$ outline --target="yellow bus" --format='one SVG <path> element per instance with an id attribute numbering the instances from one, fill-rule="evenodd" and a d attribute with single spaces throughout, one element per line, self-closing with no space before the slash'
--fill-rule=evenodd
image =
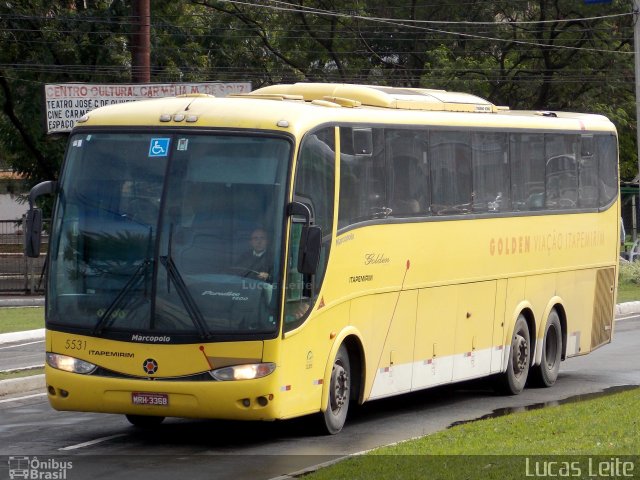
<path id="1" fill-rule="evenodd" d="M 30 195 L 31 206 L 40 194 L 55 193 L 46 297 L 46 380 L 49 402 L 57 410 L 123 413 L 135 426 L 153 425 L 166 417 L 271 420 L 317 414 L 319 426 L 331 434 L 342 430 L 349 407 L 371 400 L 486 376 L 508 394 L 519 394 L 528 382 L 551 387 L 565 358 L 587 353 L 611 341 L 619 250 L 619 220 L 617 138 L 614 126 L 603 116 L 560 112 L 511 111 L 472 95 L 438 90 L 355 85 L 302 83 L 264 87 L 249 94 L 223 98 L 190 95 L 97 108 L 81 119 L 71 133 L 60 179 L 35 186 Z M 28 254 L 38 255 L 41 211 L 29 210 Z"/>

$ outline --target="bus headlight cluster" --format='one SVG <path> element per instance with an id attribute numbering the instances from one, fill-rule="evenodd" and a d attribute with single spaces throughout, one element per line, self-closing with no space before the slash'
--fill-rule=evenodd
<path id="1" fill-rule="evenodd" d="M 97 367 L 96 365 L 70 356 L 47 352 L 46 356 L 47 364 L 52 367 L 64 371 L 83 374 L 88 374 L 93 372 Z"/>
<path id="2" fill-rule="evenodd" d="M 211 375 L 217 380 L 225 381 L 232 380 L 247 380 L 261 378 L 271 374 L 275 369 L 276 365 L 273 363 L 261 363 L 257 364 L 249 364 L 226 367 L 211 371 Z"/>

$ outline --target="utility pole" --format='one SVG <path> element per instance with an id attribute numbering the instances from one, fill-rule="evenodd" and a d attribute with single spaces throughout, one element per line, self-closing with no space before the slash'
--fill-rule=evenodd
<path id="1" fill-rule="evenodd" d="M 640 193 L 640 0 L 634 0 L 634 52 L 635 74 L 635 91 L 636 113 L 636 135 L 638 160 L 638 175 L 634 178 L 638 183 Z M 632 203 L 633 205 L 633 239 L 637 239 L 637 224 L 638 206 L 636 202 L 640 203 L 640 194 L 637 199 L 634 195 Z"/>
<path id="2" fill-rule="evenodd" d="M 133 23 L 132 46 L 132 78 L 135 83 L 150 83 L 150 0 L 133 0 Z"/>

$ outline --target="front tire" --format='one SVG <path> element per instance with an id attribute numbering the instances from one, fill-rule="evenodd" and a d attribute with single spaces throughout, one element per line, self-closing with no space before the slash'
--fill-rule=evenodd
<path id="1" fill-rule="evenodd" d="M 345 345 L 341 345 L 336 355 L 333 366 L 331 376 L 327 409 L 323 412 L 324 428 L 328 434 L 335 434 L 341 431 L 345 423 L 349 407 L 351 384 L 351 371 L 349 357 L 347 349 Z"/>
<path id="2" fill-rule="evenodd" d="M 559 372 L 562 353 L 562 331 L 559 317 L 556 310 L 552 310 L 550 314 L 546 325 L 543 339 L 541 364 L 532 368 L 531 377 L 531 381 L 532 385 L 542 387 L 550 387 L 556 382 Z"/>
<path id="3" fill-rule="evenodd" d="M 515 324 L 511 344 L 508 363 L 506 372 L 501 376 L 499 384 L 499 390 L 503 393 L 511 395 L 516 395 L 522 392 L 526 383 L 529 371 L 531 359 L 530 336 L 528 326 L 524 315 L 520 314 Z"/>

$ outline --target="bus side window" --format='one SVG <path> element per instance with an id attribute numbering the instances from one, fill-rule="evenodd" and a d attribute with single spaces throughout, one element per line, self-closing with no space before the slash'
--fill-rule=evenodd
<path id="1" fill-rule="evenodd" d="M 545 188 L 546 194 L 545 203 L 546 209 L 563 209 L 576 207 L 578 190 L 577 157 L 578 136 L 573 135 L 545 134 L 545 156 L 546 160 L 545 171 Z"/>
<path id="2" fill-rule="evenodd" d="M 509 211 L 511 207 L 510 200 L 508 153 L 507 135 L 503 133 L 472 133 L 473 192 L 473 211 L 495 213 Z"/>
<path id="3" fill-rule="evenodd" d="M 357 156 L 353 146 L 353 127 L 340 127 L 340 192 L 338 222 L 338 228 L 343 228 L 358 222 L 380 217 L 384 214 L 386 203 L 385 180 L 384 172 L 385 166 L 383 134 L 383 130 L 379 128 L 372 128 L 373 151 L 370 156 Z"/>
<path id="4" fill-rule="evenodd" d="M 598 207 L 598 167 L 597 160 L 594 153 L 594 139 L 593 135 L 581 135 L 581 141 L 580 158 L 578 166 L 578 201 L 580 207 Z"/>
<path id="5" fill-rule="evenodd" d="M 309 206 L 314 218 L 315 225 L 320 227 L 323 235 L 320 259 L 316 275 L 304 275 L 297 271 L 298 259 L 298 250 L 303 223 L 296 217 L 292 218 L 289 240 L 289 257 L 287 261 L 287 285 L 284 318 L 284 330 L 288 331 L 302 324 L 310 312 L 320 290 L 326 269 L 332 240 L 335 182 L 335 127 L 329 127 L 306 135 L 300 147 L 298 162 L 294 186 L 294 199 Z"/>
<path id="6" fill-rule="evenodd" d="M 597 135 L 595 138 L 595 147 L 598 163 L 599 173 L 599 177 L 601 181 L 599 196 L 599 201 L 600 207 L 605 207 L 611 203 L 616 197 L 618 189 L 618 154 L 616 146 L 616 137 L 613 135 Z"/>
<path id="7" fill-rule="evenodd" d="M 422 176 L 419 168 L 418 159 L 410 156 L 401 155 L 392 159 L 393 169 L 393 178 L 391 199 L 389 204 L 392 216 L 414 216 L 419 214 L 424 210 L 420 202 L 424 203 L 424 197 L 416 186 L 420 185 L 423 189 L 426 182 L 420 182 Z"/>
<path id="8" fill-rule="evenodd" d="M 406 129 L 385 129 L 386 158 L 390 169 L 388 187 L 389 206 L 391 210 L 390 215 L 402 217 L 415 216 L 424 216 L 429 214 L 430 197 L 429 189 L 428 144 L 428 130 L 410 128 Z"/>
<path id="9" fill-rule="evenodd" d="M 513 211 L 527 211 L 544 209 L 545 181 L 544 138 L 542 134 L 516 133 L 510 135 L 511 184 L 512 205 Z"/>
<path id="10" fill-rule="evenodd" d="M 464 214 L 470 212 L 472 199 L 471 137 L 469 132 L 459 131 L 432 131 L 430 137 L 430 153 L 432 197 L 432 203 L 431 207 L 434 214 L 439 215 Z"/>

